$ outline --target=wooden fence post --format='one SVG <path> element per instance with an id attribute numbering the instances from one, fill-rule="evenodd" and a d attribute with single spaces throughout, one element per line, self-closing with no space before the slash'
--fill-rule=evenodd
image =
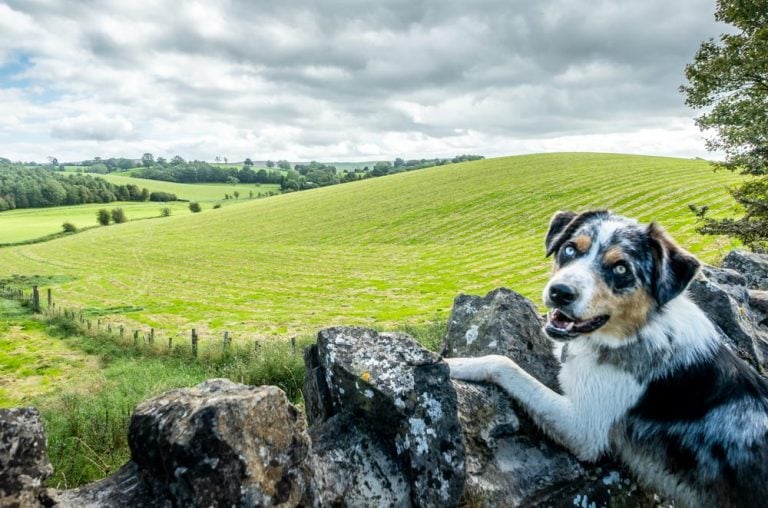
<path id="1" fill-rule="evenodd" d="M 172 350 L 172 344 L 173 338 L 172 336 L 168 338 L 168 352 L 170 353 Z"/>
<path id="2" fill-rule="evenodd" d="M 139 345 L 139 332 L 140 331 L 136 330 L 134 332 L 134 345 L 137 349 Z"/>
<path id="3" fill-rule="evenodd" d="M 227 331 L 224 332 L 223 341 L 223 351 L 226 352 L 228 348 L 229 344 L 229 332 Z"/>
<path id="4" fill-rule="evenodd" d="M 47 288 L 47 304 L 48 308 L 51 308 L 52 304 L 52 292 L 51 288 Z"/>
<path id="5" fill-rule="evenodd" d="M 40 313 L 40 299 L 38 287 L 39 286 L 35 285 L 33 287 L 33 297 L 32 295 L 33 311 L 36 313 Z"/>
<path id="6" fill-rule="evenodd" d="M 195 329 L 192 329 L 191 333 L 192 353 L 193 357 L 197 358 L 198 348 L 198 337 L 197 333 Z"/>
<path id="7" fill-rule="evenodd" d="M 154 343 L 155 329 L 153 328 L 150 329 L 149 339 L 149 343 L 153 345 Z"/>
<path id="8" fill-rule="evenodd" d="M 296 354 L 296 338 L 295 336 L 290 338 L 291 342 L 292 354 L 294 357 Z"/>
<path id="9" fill-rule="evenodd" d="M 120 325 L 119 330 L 120 338 L 123 338 L 124 334 L 124 326 L 122 325 Z"/>

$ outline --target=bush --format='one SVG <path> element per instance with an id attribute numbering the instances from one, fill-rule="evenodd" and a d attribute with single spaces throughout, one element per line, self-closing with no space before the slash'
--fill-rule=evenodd
<path id="1" fill-rule="evenodd" d="M 196 202 L 190 202 L 189 204 L 189 208 L 191 212 L 196 213 L 201 212 L 202 208 L 200 204 Z"/>
<path id="2" fill-rule="evenodd" d="M 66 233 L 74 233 L 78 231 L 77 227 L 73 224 L 69 222 L 64 222 L 62 225 L 63 231 Z"/>
<path id="3" fill-rule="evenodd" d="M 105 226 L 109 225 L 112 219 L 110 214 L 107 209 L 99 209 L 97 212 L 97 221 L 100 225 Z"/>
<path id="4" fill-rule="evenodd" d="M 174 194 L 165 192 L 152 192 L 149 196 L 149 200 L 155 202 L 163 202 L 176 201 L 178 197 Z"/>
<path id="5" fill-rule="evenodd" d="M 128 220 L 122 208 L 116 208 L 111 211 L 111 217 L 113 221 L 117 224 L 123 223 L 128 221 L 126 220 Z"/>
<path id="6" fill-rule="evenodd" d="M 216 203 L 213 207 L 213 209 L 217 209 L 221 208 L 221 204 L 220 203 Z"/>
<path id="7" fill-rule="evenodd" d="M 166 217 L 171 216 L 172 212 L 171 208 L 169 207 L 164 207 L 160 209 L 161 217 Z"/>

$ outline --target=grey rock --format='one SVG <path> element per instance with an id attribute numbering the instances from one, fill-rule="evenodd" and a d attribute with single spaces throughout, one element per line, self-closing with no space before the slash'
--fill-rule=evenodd
<path id="1" fill-rule="evenodd" d="M 751 311 L 762 331 L 768 331 L 768 291 L 758 290 L 749 290 L 749 304 Z"/>
<path id="2" fill-rule="evenodd" d="M 456 407 L 456 394 L 450 381 L 448 366 L 439 356 L 426 350 L 404 333 L 380 333 L 368 329 L 339 327 L 322 330 L 318 335 L 317 345 L 310 347 L 308 373 L 312 390 L 305 390 L 306 403 L 311 409 L 310 423 L 313 427 L 322 423 L 327 416 L 346 415 L 354 417 L 356 427 L 371 436 L 377 436 L 382 449 L 402 467 L 407 480 L 411 504 L 418 506 L 453 506 L 458 504 L 464 486 L 464 448 Z M 325 388 L 317 388 L 318 380 L 324 380 Z"/>
<path id="3" fill-rule="evenodd" d="M 505 288 L 497 288 L 483 297 L 462 294 L 455 298 L 448 324 L 448 329 L 443 345 L 443 357 L 467 357 L 498 354 L 510 357 L 519 365 L 549 387 L 559 391 L 557 376 L 559 365 L 552 353 L 552 344 L 542 331 L 543 322 L 532 302 L 518 293 Z"/>
<path id="4" fill-rule="evenodd" d="M 688 295 L 707 315 L 722 332 L 723 341 L 727 344 L 740 356 L 761 372 L 765 371 L 765 359 L 768 352 L 768 335 L 759 329 L 759 324 L 751 312 L 750 305 L 750 295 L 746 285 L 746 279 L 739 273 L 729 269 L 704 266 L 701 271 L 688 287 Z"/>
<path id="5" fill-rule="evenodd" d="M 44 483 L 53 471 L 47 453 L 47 441 L 38 411 L 32 407 L 24 408 L 0 409 L 0 506 L 23 508 L 41 506 L 40 497 L 44 492 Z"/>
<path id="6" fill-rule="evenodd" d="M 740 273 L 745 277 L 747 286 L 751 289 L 768 290 L 768 256 L 761 254 L 749 252 L 742 249 L 736 249 L 729 252 L 723 260 L 721 267 L 734 270 Z"/>
<path id="7" fill-rule="evenodd" d="M 142 481 L 138 467 L 135 462 L 130 461 L 114 474 L 104 479 L 74 489 L 59 491 L 50 490 L 48 494 L 50 501 L 58 508 L 100 508 L 129 506 L 134 508 L 153 507 L 172 507 L 170 500 L 155 497 L 146 484 Z"/>
<path id="8" fill-rule="evenodd" d="M 255 387 L 238 384 L 222 379 L 213 379 L 189 389 L 172 390 L 140 404 L 132 418 L 129 431 L 129 442 L 133 462 L 137 463 L 139 476 L 155 498 L 169 500 L 175 506 L 265 506 L 278 505 L 293 506 L 307 502 L 308 484 L 304 462 L 309 444 L 302 415 L 288 401 L 284 393 L 276 387 Z"/>
<path id="9" fill-rule="evenodd" d="M 389 448 L 378 435 L 359 425 L 358 419 L 349 413 L 341 413 L 318 423 L 310 428 L 312 446 L 309 458 L 315 506 L 321 507 L 328 506 L 411 506 L 411 493 L 409 481 L 400 462 L 389 452 Z"/>

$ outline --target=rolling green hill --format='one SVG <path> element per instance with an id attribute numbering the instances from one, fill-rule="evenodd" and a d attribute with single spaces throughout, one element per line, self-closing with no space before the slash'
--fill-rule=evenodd
<path id="1" fill-rule="evenodd" d="M 138 178 L 131 177 L 123 173 L 112 173 L 99 176 L 112 183 L 118 185 L 134 184 L 142 188 L 148 188 L 150 192 L 155 191 L 173 193 L 180 199 L 203 202 L 218 202 L 225 199 L 225 194 L 231 195 L 238 190 L 241 199 L 248 198 L 251 191 L 255 198 L 259 193 L 266 194 L 271 191 L 279 193 L 279 184 L 240 184 L 236 185 L 211 183 L 205 184 L 188 184 Z"/>
<path id="2" fill-rule="evenodd" d="M 728 240 L 697 236 L 688 203 L 708 203 L 714 214 L 729 213 L 732 202 L 724 187 L 739 180 L 728 172 L 713 172 L 705 161 L 623 155 L 562 153 L 490 159 L 435 168 L 253 201 L 204 214 L 182 215 L 101 228 L 42 244 L 0 249 L 0 265 L 4 274 L 55 276 L 61 283 L 53 289 L 56 301 L 131 324 L 181 333 L 194 326 L 204 335 L 231 329 L 236 337 L 285 336 L 336 324 L 387 326 L 447 316 L 454 296 L 461 292 L 480 294 L 504 284 L 537 301 L 550 268 L 543 251 L 543 238 L 549 218 L 556 210 L 604 207 L 647 221 L 658 220 L 686 247 L 711 262 L 731 246 Z"/>

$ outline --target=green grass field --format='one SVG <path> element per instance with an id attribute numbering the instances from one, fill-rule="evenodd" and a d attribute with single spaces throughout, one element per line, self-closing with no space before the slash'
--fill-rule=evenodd
<path id="1" fill-rule="evenodd" d="M 206 339 L 230 329 L 237 337 L 284 337 L 338 324 L 386 327 L 446 317 L 457 293 L 482 294 L 498 286 L 508 286 L 537 301 L 550 267 L 543 254 L 543 238 L 550 216 L 558 209 L 608 208 L 646 221 L 658 220 L 685 246 L 708 262 L 716 260 L 733 244 L 726 239 L 697 236 L 688 203 L 709 204 L 714 215 L 733 213 L 726 186 L 740 180 L 729 172 L 713 172 L 705 161 L 621 155 L 560 153 L 491 159 L 440 167 L 249 202 L 210 213 L 187 214 L 96 229 L 46 243 L 0 249 L 0 264 L 5 274 L 56 276 L 63 282 L 54 287 L 56 301 L 136 327 L 154 327 L 166 333 L 185 333 L 194 326 Z"/>
<path id="2" fill-rule="evenodd" d="M 223 184 L 186 184 L 136 178 L 123 174 L 112 173 L 100 176 L 113 184 L 122 185 L 133 184 L 151 191 L 169 192 L 175 194 L 177 198 L 204 203 L 219 202 L 224 200 L 226 194 L 231 195 L 237 190 L 240 194 L 239 199 L 243 200 L 249 198 L 251 191 L 256 198 L 260 194 L 265 195 L 269 192 L 279 192 L 279 184 L 239 184 L 235 185 Z"/>
<path id="3" fill-rule="evenodd" d="M 109 210 L 119 207 L 124 210 L 129 221 L 152 217 L 160 217 L 161 208 L 168 206 L 172 209 L 172 215 L 189 214 L 188 203 L 176 202 L 167 204 L 151 202 L 116 202 L 112 203 L 90 204 L 85 205 L 45 208 L 23 209 L 10 210 L 0 213 L 0 244 L 22 242 L 61 232 L 63 222 L 70 222 L 80 229 L 97 226 L 96 216 L 98 209 L 105 208 Z"/>

